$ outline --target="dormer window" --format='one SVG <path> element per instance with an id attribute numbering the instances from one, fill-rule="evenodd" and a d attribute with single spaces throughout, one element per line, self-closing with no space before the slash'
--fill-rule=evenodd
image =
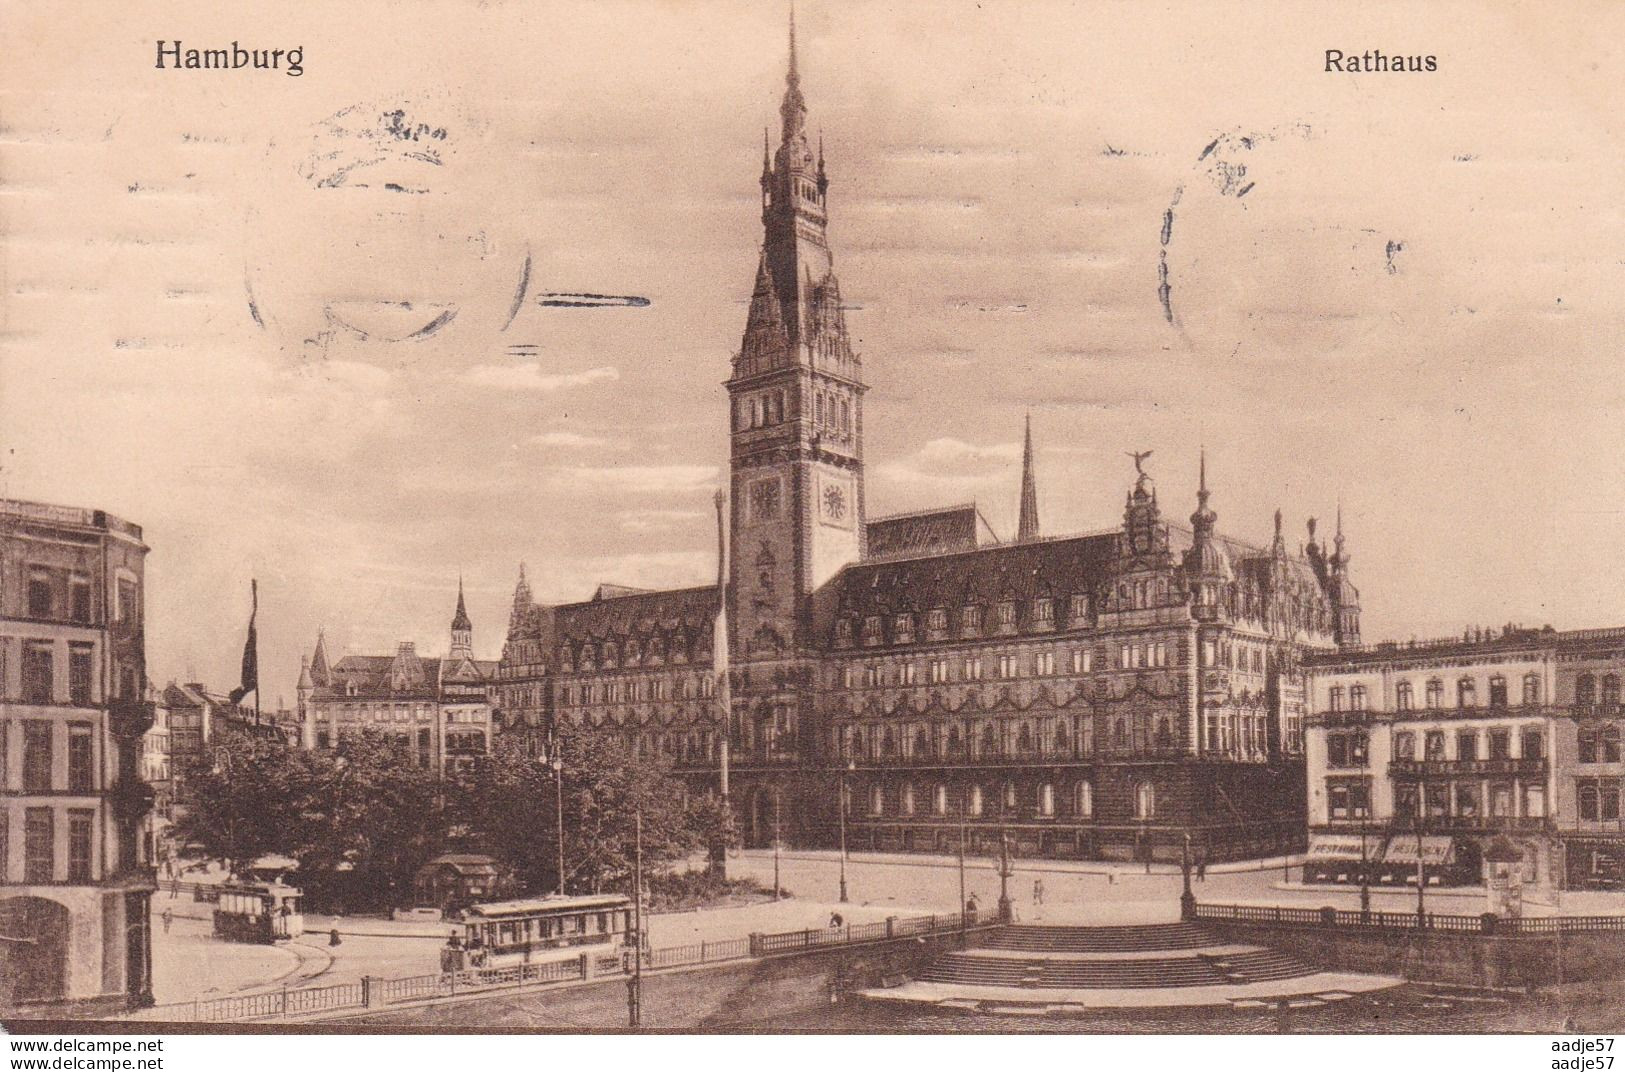
<path id="1" fill-rule="evenodd" d="M 847 617 L 837 620 L 836 626 L 835 641 L 838 646 L 850 646 L 853 641 L 853 621 Z"/>
<path id="2" fill-rule="evenodd" d="M 879 644 L 881 637 L 881 617 L 877 615 L 870 615 L 865 620 L 863 631 L 863 643 L 867 645 Z"/>
<path id="3" fill-rule="evenodd" d="M 613 643 L 609 643 L 604 646 L 603 657 L 603 666 L 608 668 L 616 667 L 619 655 L 617 646 Z"/>
<path id="4" fill-rule="evenodd" d="M 1000 628 L 1014 628 L 1016 621 L 1016 604 L 1014 600 L 1005 600 L 998 603 L 997 614 L 997 622 Z"/>
<path id="5" fill-rule="evenodd" d="M 1071 622 L 1074 627 L 1080 626 L 1086 623 L 1089 615 L 1089 603 L 1088 596 L 1083 593 L 1074 593 L 1069 599 L 1069 607 Z"/>
<path id="6" fill-rule="evenodd" d="M 960 614 L 960 627 L 962 635 L 971 636 L 978 634 L 981 630 L 982 608 L 978 605 L 967 605 L 962 608 Z"/>
<path id="7" fill-rule="evenodd" d="M 1033 611 L 1034 624 L 1039 627 L 1048 627 L 1053 625 L 1054 615 L 1054 604 L 1052 599 L 1047 597 L 1041 597 L 1034 600 Z"/>
<path id="8" fill-rule="evenodd" d="M 947 609 L 938 608 L 930 610 L 927 617 L 927 629 L 932 639 L 940 639 L 947 631 Z"/>
<path id="9" fill-rule="evenodd" d="M 914 639 L 913 615 L 909 614 L 898 614 L 894 620 L 894 639 L 896 643 L 912 643 Z"/>

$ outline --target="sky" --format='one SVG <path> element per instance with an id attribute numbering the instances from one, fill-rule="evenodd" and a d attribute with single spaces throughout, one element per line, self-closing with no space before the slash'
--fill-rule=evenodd
<path id="1" fill-rule="evenodd" d="M 444 651 L 461 576 L 481 657 L 498 656 L 520 561 L 540 599 L 581 600 L 601 581 L 652 587 L 703 583 L 714 574 L 712 497 L 726 462 L 725 375 L 740 341 L 758 250 L 761 141 L 784 88 L 786 6 L 775 2 L 368 2 L 298 4 L 8 5 L 0 16 L 9 58 L 0 76 L 0 496 L 100 507 L 143 525 L 148 541 L 149 675 L 229 687 L 236 678 L 252 578 L 258 578 L 264 703 L 291 702 L 299 658 L 324 626 L 331 652 Z M 1191 513 L 1202 447 L 1222 531 L 1266 543 L 1278 507 L 1293 541 L 1341 507 L 1368 640 L 1443 635 L 1511 621 L 1568 628 L 1624 624 L 1621 328 L 1625 307 L 1620 70 L 1625 7 L 1607 4 L 1261 4 L 802 0 L 796 11 L 803 89 L 827 156 L 831 245 L 867 382 L 865 449 L 871 515 L 974 500 L 999 534 L 1016 527 L 1022 417 L 1032 415 L 1042 527 L 1050 535 L 1117 525 L 1138 449 L 1172 518 Z M 194 48 L 302 48 L 302 71 L 154 69 L 158 37 Z M 1438 57 L 1434 74 L 1326 73 L 1325 49 Z M 606 294 L 624 300 L 561 307 L 559 294 Z"/>

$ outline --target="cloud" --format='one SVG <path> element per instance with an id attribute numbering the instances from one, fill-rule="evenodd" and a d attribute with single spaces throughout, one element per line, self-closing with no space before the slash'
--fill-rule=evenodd
<path id="1" fill-rule="evenodd" d="M 535 446 L 575 449 L 598 447 L 605 447 L 622 450 L 627 444 L 623 440 L 587 435 L 563 430 L 544 433 L 530 437 L 528 442 Z"/>
<path id="2" fill-rule="evenodd" d="M 624 531 L 641 534 L 666 532 L 690 522 L 700 520 L 707 516 L 705 512 L 700 510 L 648 509 L 625 511 L 619 515 L 620 526 Z"/>
<path id="3" fill-rule="evenodd" d="M 928 441 L 916 451 L 894 461 L 884 462 L 876 467 L 878 474 L 904 485 L 930 484 L 943 488 L 962 488 L 1010 480 L 1011 465 L 1020 462 L 1022 445 L 1016 442 L 980 445 L 951 437 L 940 437 Z"/>
<path id="4" fill-rule="evenodd" d="M 668 465 L 664 466 L 576 466 L 556 467 L 547 471 L 548 480 L 556 487 L 572 490 L 623 494 L 690 493 L 710 489 L 718 483 L 720 476 L 719 467 L 700 465 Z"/>
<path id="5" fill-rule="evenodd" d="M 614 381 L 619 379 L 619 371 L 614 367 L 602 366 L 571 373 L 543 373 L 538 362 L 510 366 L 482 365 L 471 368 L 462 376 L 466 382 L 479 386 L 511 390 L 534 391 L 549 393 L 568 388 L 588 385 L 601 381 Z"/>

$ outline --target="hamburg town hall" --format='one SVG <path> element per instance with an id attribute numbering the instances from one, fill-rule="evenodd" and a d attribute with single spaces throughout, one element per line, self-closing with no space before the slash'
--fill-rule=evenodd
<path id="1" fill-rule="evenodd" d="M 1270 853 L 1304 836 L 1304 655 L 1359 643 L 1359 604 L 1342 535 L 1289 552 L 1279 512 L 1268 548 L 1220 536 L 1205 474 L 1188 526 L 1165 517 L 1140 453 L 1118 525 L 1082 536 L 1046 537 L 1040 531 L 1030 427 L 1027 434 L 1018 533 L 1009 543 L 992 539 L 974 504 L 872 519 L 865 494 L 863 366 L 848 336 L 828 235 L 829 185 L 822 148 L 810 142 L 792 26 L 780 142 L 761 170 L 763 244 L 742 341 L 727 382 L 730 462 L 726 584 L 656 592 L 605 585 L 586 603 L 536 604 L 521 570 L 496 688 L 505 728 L 543 743 L 551 734 L 618 734 L 633 750 L 666 756 L 695 792 L 717 792 L 724 774 L 743 843 L 834 846 L 843 815 L 852 848 L 952 852 L 963 828 L 973 851 L 995 849 L 1003 837 L 1021 854 L 1118 859 L 1178 859 L 1187 834 L 1203 859 Z M 717 613 L 725 602 L 726 667 L 718 666 Z"/>

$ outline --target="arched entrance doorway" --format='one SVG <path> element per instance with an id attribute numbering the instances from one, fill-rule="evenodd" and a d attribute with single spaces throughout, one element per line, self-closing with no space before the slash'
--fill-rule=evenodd
<path id="1" fill-rule="evenodd" d="M 67 989 L 67 961 L 70 914 L 66 907 L 54 901 L 36 897 L 19 897 L 0 900 L 0 1005 L 13 1005 L 64 999 Z"/>

